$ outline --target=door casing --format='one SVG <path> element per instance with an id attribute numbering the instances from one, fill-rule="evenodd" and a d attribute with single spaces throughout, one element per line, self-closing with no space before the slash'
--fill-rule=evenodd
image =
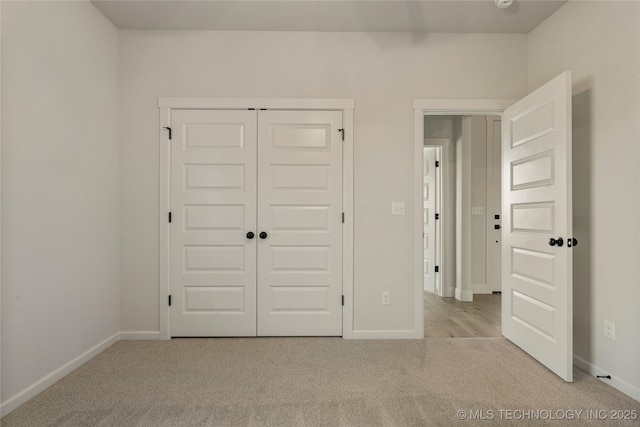
<path id="1" fill-rule="evenodd" d="M 344 302 L 342 319 L 343 339 L 353 339 L 353 230 L 354 226 L 353 209 L 353 115 L 356 102 L 352 99 L 305 99 L 267 98 L 204 98 L 160 97 L 158 101 L 159 115 L 159 204 L 159 288 L 160 339 L 170 340 L 170 312 L 168 303 L 170 292 L 170 225 L 168 221 L 168 214 L 171 209 L 171 194 L 170 145 L 169 132 L 167 128 L 171 128 L 171 112 L 175 110 L 188 109 L 230 110 L 237 109 L 298 110 L 318 110 L 341 111 L 343 119 L 343 173 L 342 202 L 345 218 L 343 226 L 342 246 L 343 250 L 342 256 L 343 266 L 342 275 Z"/>
<path id="2" fill-rule="evenodd" d="M 515 103 L 518 99 L 415 99 L 413 103 L 414 115 L 414 202 L 415 209 L 414 216 L 414 264 L 415 268 L 414 275 L 414 339 L 424 338 L 424 309 L 423 296 L 424 292 L 423 283 L 424 274 L 423 270 L 422 209 L 422 184 L 423 158 L 422 153 L 424 141 L 424 115 L 501 115 L 506 108 Z"/>

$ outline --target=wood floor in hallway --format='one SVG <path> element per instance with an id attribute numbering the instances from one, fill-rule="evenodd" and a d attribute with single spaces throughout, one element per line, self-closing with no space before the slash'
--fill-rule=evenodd
<path id="1" fill-rule="evenodd" d="M 462 302 L 452 298 L 443 298 L 425 291 L 424 299 L 425 307 L 425 337 L 445 337 L 458 338 L 481 337 L 501 337 L 501 294 L 475 294 L 473 302 Z"/>

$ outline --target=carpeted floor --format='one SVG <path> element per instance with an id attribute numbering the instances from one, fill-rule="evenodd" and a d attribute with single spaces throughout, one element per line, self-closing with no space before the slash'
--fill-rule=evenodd
<path id="1" fill-rule="evenodd" d="M 3 427 L 26 426 L 209 426 L 214 425 L 269 426 L 408 426 L 533 425 L 640 425 L 640 420 L 612 423 L 610 410 L 640 411 L 640 403 L 580 371 L 575 371 L 575 383 L 565 383 L 504 338 L 353 341 L 336 338 L 251 338 L 247 339 L 176 339 L 169 341 L 119 342 L 1 420 Z M 588 419 L 587 410 L 596 411 L 607 420 Z M 460 409 L 468 417 L 464 421 L 457 416 Z M 541 416 L 543 420 L 529 421 L 525 417 Z M 578 418 L 573 420 L 557 420 L 564 416 Z M 494 420 L 476 421 L 468 418 L 474 417 Z M 561 412 L 584 410 L 582 414 Z"/>

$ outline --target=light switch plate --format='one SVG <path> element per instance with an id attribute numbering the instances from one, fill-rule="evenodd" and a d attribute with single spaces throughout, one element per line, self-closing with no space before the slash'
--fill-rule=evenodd
<path id="1" fill-rule="evenodd" d="M 472 207 L 472 215 L 483 215 L 483 207 L 481 206 L 479 207 Z"/>
<path id="2" fill-rule="evenodd" d="M 392 202 L 392 215 L 405 215 L 405 203 L 403 202 Z"/>

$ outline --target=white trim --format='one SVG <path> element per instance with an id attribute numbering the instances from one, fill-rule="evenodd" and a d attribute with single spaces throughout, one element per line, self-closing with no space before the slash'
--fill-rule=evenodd
<path id="1" fill-rule="evenodd" d="M 343 153 L 343 211 L 345 214 L 345 221 L 343 225 L 343 263 L 342 267 L 343 283 L 343 294 L 345 299 L 343 309 L 343 338 L 350 340 L 353 336 L 354 289 L 353 283 L 354 271 L 353 272 L 354 258 L 354 210 L 353 206 L 354 171 L 353 167 L 354 163 L 354 111 L 352 107 L 348 109 L 343 109 L 343 124 L 344 132 Z"/>
<path id="2" fill-rule="evenodd" d="M 614 376 L 589 362 L 574 354 L 573 358 L 574 366 L 583 371 L 594 376 L 601 375 L 611 375 L 611 379 L 598 379 L 602 382 L 616 389 L 637 401 L 640 401 L 640 388 L 636 387 L 621 379 Z"/>
<path id="3" fill-rule="evenodd" d="M 413 103 L 414 110 L 422 110 L 431 115 L 476 115 L 501 114 L 507 108 L 515 103 L 517 99 L 415 99 Z"/>
<path id="4" fill-rule="evenodd" d="M 170 142 L 168 132 L 164 127 L 171 127 L 170 108 L 160 108 L 159 148 L 159 159 L 160 163 L 159 174 L 160 191 L 159 192 L 159 264 L 160 268 L 159 281 L 159 294 L 161 305 L 159 314 L 160 328 L 160 338 L 166 340 L 170 339 L 169 327 L 170 317 L 170 310 L 168 304 L 168 298 L 170 294 L 170 225 L 168 222 L 167 216 L 171 209 L 170 190 Z"/>
<path id="5" fill-rule="evenodd" d="M 423 242 L 423 160 L 424 134 L 424 114 L 422 110 L 415 109 L 414 112 L 414 136 L 416 143 L 414 147 L 414 173 L 416 178 L 414 180 L 414 247 L 414 330 L 416 337 L 424 338 L 424 265 Z"/>
<path id="6" fill-rule="evenodd" d="M 353 338 L 353 321 L 354 293 L 353 289 L 354 217 L 353 201 L 354 195 L 354 178 L 353 169 L 354 159 L 353 136 L 355 99 L 308 99 L 222 98 L 162 98 L 158 98 L 159 113 L 159 141 L 160 145 L 159 170 L 159 228 L 160 234 L 159 267 L 160 324 L 159 339 L 170 339 L 170 309 L 167 302 L 170 291 L 170 230 L 167 215 L 171 208 L 170 191 L 170 144 L 167 133 L 162 127 L 171 127 L 171 109 L 236 109 L 251 108 L 342 111 L 344 133 L 343 152 L 343 211 L 345 215 L 345 222 L 343 226 L 343 292 L 345 303 L 343 308 L 342 335 L 345 339 Z"/>
<path id="7" fill-rule="evenodd" d="M 467 302 L 472 302 L 473 300 L 473 296 L 474 294 L 472 290 L 462 290 L 456 286 L 455 291 L 455 298 L 460 301 Z"/>
<path id="8" fill-rule="evenodd" d="M 150 340 L 161 340 L 161 335 L 160 331 L 121 331 L 120 334 L 120 340 L 125 341 Z"/>
<path id="9" fill-rule="evenodd" d="M 455 293 L 456 287 L 454 286 L 449 286 L 445 288 L 443 297 L 455 297 Z"/>
<path id="10" fill-rule="evenodd" d="M 317 110 L 342 110 L 355 108 L 355 99 L 323 99 L 273 98 L 195 98 L 173 97 L 159 97 L 158 102 L 158 108 L 185 109 L 236 109 L 259 108 L 276 109 Z"/>
<path id="11" fill-rule="evenodd" d="M 70 373 L 115 343 L 119 341 L 120 336 L 120 332 L 118 332 L 78 356 L 21 391 L 9 398 L 0 405 L 0 416 L 3 417 L 8 414 Z"/>
<path id="12" fill-rule="evenodd" d="M 418 333 L 414 330 L 354 330 L 352 337 L 354 339 L 424 339 L 424 332 Z"/>
<path id="13" fill-rule="evenodd" d="M 422 248 L 422 148 L 424 144 L 424 115 L 474 115 L 501 114 L 505 109 L 513 104 L 517 100 L 507 99 L 416 99 L 413 101 L 414 115 L 414 232 L 414 322 L 416 331 L 424 335 L 423 273 Z M 456 298 L 464 301 L 463 297 L 469 297 L 456 289 L 455 294 Z M 471 291 L 471 295 L 469 301 L 474 297 Z"/>

